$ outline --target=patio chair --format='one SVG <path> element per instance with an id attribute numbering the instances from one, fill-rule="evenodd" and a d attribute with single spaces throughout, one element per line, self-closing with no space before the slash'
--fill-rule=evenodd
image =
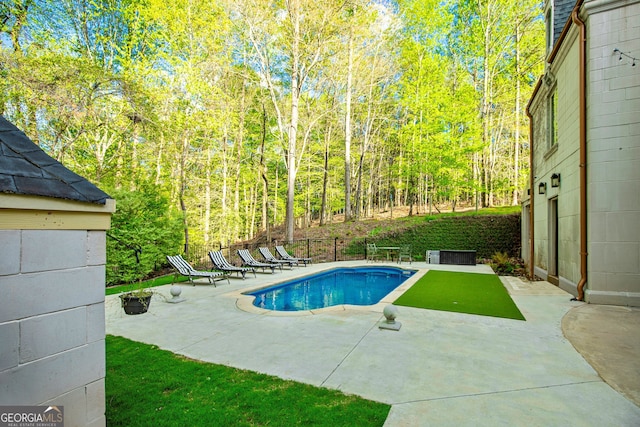
<path id="1" fill-rule="evenodd" d="M 412 261 L 411 246 L 409 245 L 402 245 L 399 250 L 398 253 L 398 263 L 402 263 L 403 258 L 408 260 L 411 265 Z"/>
<path id="2" fill-rule="evenodd" d="M 235 273 L 244 280 L 247 272 L 253 272 L 255 278 L 256 276 L 255 268 L 239 267 L 235 266 L 229 263 L 224 256 L 221 251 L 209 251 L 208 255 L 214 266 L 214 269 L 225 272 L 230 274 Z"/>
<path id="3" fill-rule="evenodd" d="M 263 263 L 256 260 L 253 257 L 247 249 L 239 249 L 237 252 L 242 261 L 242 265 L 255 268 L 262 268 L 263 273 L 266 268 L 270 268 L 272 273 L 274 273 L 276 268 L 282 269 L 281 264 L 277 263 Z"/>
<path id="4" fill-rule="evenodd" d="M 200 271 L 195 269 L 180 255 L 176 255 L 174 256 L 166 256 L 167 260 L 176 271 L 175 276 L 179 274 L 188 277 L 191 284 L 195 286 L 193 279 L 195 278 L 204 277 L 208 279 L 210 284 L 216 286 L 215 281 L 220 280 L 227 280 L 229 284 L 230 282 L 227 274 L 223 272 Z"/>
<path id="5" fill-rule="evenodd" d="M 284 246 L 280 245 L 274 247 L 280 259 L 285 260 L 289 260 L 297 262 L 298 264 L 302 262 L 306 268 L 308 262 L 310 265 L 312 262 L 312 258 L 293 257 L 285 250 Z"/>
<path id="6" fill-rule="evenodd" d="M 367 261 L 375 261 L 381 257 L 382 255 L 378 250 L 377 246 L 373 243 L 367 243 L 366 253 L 366 257 Z"/>
<path id="7" fill-rule="evenodd" d="M 267 247 L 258 247 L 259 252 L 266 262 L 271 263 L 277 263 L 283 265 L 288 265 L 291 269 L 295 263 L 297 266 L 297 261 L 292 260 L 276 259 Z"/>

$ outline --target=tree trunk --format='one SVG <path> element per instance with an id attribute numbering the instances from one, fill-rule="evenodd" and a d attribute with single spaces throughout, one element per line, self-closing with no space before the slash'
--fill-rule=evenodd
<path id="1" fill-rule="evenodd" d="M 515 65 L 516 69 L 515 74 L 516 89 L 515 100 L 515 126 L 514 139 L 513 182 L 513 191 L 511 204 L 515 206 L 518 204 L 519 192 L 519 162 L 520 140 L 520 132 L 521 110 L 520 102 L 521 90 L 521 85 L 520 78 L 521 72 L 520 53 L 520 41 L 521 37 L 520 28 L 520 22 L 517 21 L 515 31 Z"/>
<path id="2" fill-rule="evenodd" d="M 294 210 L 296 175 L 296 145 L 299 116 L 300 76 L 300 18 L 301 20 L 298 0 L 294 0 L 291 3 L 289 14 L 293 22 L 292 47 L 291 94 L 290 124 L 288 134 L 287 163 L 288 174 L 287 179 L 287 191 L 285 225 L 285 240 L 292 243 L 294 235 L 294 226 L 295 214 Z"/>
<path id="3" fill-rule="evenodd" d="M 269 188 L 268 184 L 267 169 L 265 162 L 265 153 L 266 131 L 266 123 L 267 119 L 266 110 L 263 104 L 263 110 L 261 136 L 261 146 L 260 169 L 260 173 L 263 183 L 262 213 L 262 229 L 265 230 L 268 241 L 270 241 L 271 236 L 270 235 L 268 200 L 268 192 Z"/>
<path id="4" fill-rule="evenodd" d="M 332 129 L 330 125 L 327 128 L 327 132 L 325 136 L 324 157 L 323 177 L 322 196 L 321 204 L 320 221 L 320 226 L 326 225 L 327 213 L 327 194 L 329 178 L 329 149 L 331 137 Z"/>
<path id="5" fill-rule="evenodd" d="M 163 149 L 165 144 L 165 136 L 164 132 L 161 132 L 160 137 L 159 145 L 157 148 L 156 159 L 155 182 L 155 186 L 159 186 L 161 182 L 162 160 Z"/>
<path id="6" fill-rule="evenodd" d="M 189 139 L 186 133 L 183 138 L 180 167 L 180 176 L 179 199 L 181 209 L 183 218 L 183 225 L 185 242 L 184 245 L 184 254 L 189 255 L 189 231 L 187 213 L 187 207 L 185 202 L 186 174 L 187 153 L 189 144 Z"/>
<path id="7" fill-rule="evenodd" d="M 203 239 L 205 246 L 208 246 L 210 239 L 211 206 L 211 162 L 212 164 L 211 155 L 211 150 L 207 150 L 207 162 L 205 166 L 205 185 L 204 208 L 205 210 L 203 222 L 204 232 Z"/>
<path id="8" fill-rule="evenodd" d="M 344 218 L 345 222 L 350 221 L 352 216 L 351 211 L 351 139 L 352 135 L 351 124 L 351 112 L 352 90 L 353 68 L 353 34 L 351 29 L 349 33 L 348 48 L 347 83 L 345 98 L 345 170 L 344 177 L 345 199 L 345 214 Z"/>
<path id="9" fill-rule="evenodd" d="M 227 129 L 225 125 L 223 133 L 221 144 L 222 154 L 222 172 L 221 195 L 220 201 L 221 207 L 222 225 L 224 228 L 226 236 L 224 237 L 229 237 L 228 228 L 228 207 L 227 203 L 228 183 L 228 168 L 229 170 L 228 162 L 229 164 L 227 152 L 228 140 Z"/>
<path id="10" fill-rule="evenodd" d="M 244 141 L 245 121 L 246 84 L 243 79 L 241 94 L 238 129 L 237 135 L 236 148 L 235 180 L 234 199 L 233 222 L 233 232 L 231 237 L 234 241 L 238 238 L 240 230 L 240 220 L 239 216 L 240 208 L 240 190 L 242 155 L 242 149 Z"/>

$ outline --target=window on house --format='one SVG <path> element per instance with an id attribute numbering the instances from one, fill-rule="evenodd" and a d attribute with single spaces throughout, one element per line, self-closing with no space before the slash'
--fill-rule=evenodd
<path id="1" fill-rule="evenodd" d="M 546 41 L 546 50 L 547 56 L 553 48 L 553 40 L 554 36 L 553 25 L 553 11 L 551 5 L 547 10 L 545 14 Z"/>
<path id="2" fill-rule="evenodd" d="M 554 87 L 549 96 L 548 101 L 548 133 L 549 143 L 548 145 L 550 149 L 557 144 L 558 140 L 558 110 L 557 89 L 558 88 Z"/>

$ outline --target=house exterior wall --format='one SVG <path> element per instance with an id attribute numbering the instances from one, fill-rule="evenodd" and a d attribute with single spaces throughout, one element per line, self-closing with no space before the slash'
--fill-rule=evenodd
<path id="1" fill-rule="evenodd" d="M 533 192 L 528 201 L 534 205 L 534 268 L 535 274 L 550 281 L 549 269 L 553 253 L 550 249 L 550 202 L 557 199 L 558 243 L 557 279 L 566 290 L 575 289 L 580 278 L 579 231 L 579 106 L 577 101 L 579 94 L 577 74 L 579 63 L 579 49 L 576 32 L 572 31 L 568 35 L 554 63 L 547 71 L 545 81 L 530 106 L 534 124 L 533 133 L 533 167 L 534 181 Z M 557 95 L 557 143 L 551 147 L 549 134 L 548 101 L 555 88 Z M 551 176 L 555 173 L 559 173 L 561 177 L 560 187 L 555 188 L 551 187 Z M 546 184 L 545 194 L 539 194 L 539 184 Z"/>
<path id="2" fill-rule="evenodd" d="M 64 406 L 65 425 L 102 426 L 106 425 L 104 393 L 105 363 L 105 337 L 104 296 L 106 253 L 106 232 L 103 219 L 98 220 L 95 228 L 85 225 L 85 229 L 60 229 L 59 223 L 51 225 L 45 219 L 52 211 L 38 211 L 20 206 L 20 196 L 0 196 L 0 295 L 0 377 L 0 405 L 49 405 Z M 82 203 L 67 202 L 68 214 L 58 209 L 55 216 L 71 223 L 82 208 Z M 9 219 L 19 210 L 35 220 L 21 228 L 11 227 Z M 102 207 L 102 213 L 112 213 L 116 206 Z"/>
<path id="3" fill-rule="evenodd" d="M 586 92 L 587 184 L 586 188 L 587 256 L 587 283 L 584 300 L 593 303 L 640 306 L 640 60 L 632 67 L 632 58 L 621 57 L 614 48 L 636 57 L 640 56 L 640 1 L 610 0 L 584 0 L 579 17 L 585 22 L 587 42 Z M 529 103 L 529 112 L 532 117 L 532 147 L 533 192 L 523 204 L 525 208 L 531 203 L 534 208 L 534 252 L 533 261 L 535 275 L 554 282 L 576 296 L 577 285 L 581 278 L 580 265 L 579 89 L 580 46 L 577 25 L 571 25 L 545 75 L 539 89 Z M 548 127 L 549 97 L 555 86 L 557 90 L 558 147 L 550 148 Z M 553 253 L 553 222 L 551 205 L 557 199 L 558 264 L 556 277 L 550 276 Z M 562 181 L 557 189 L 550 186 L 550 175 L 559 172 Z M 538 185 L 543 182 L 547 185 L 545 195 L 538 194 Z M 528 250 L 522 253 L 529 258 Z"/>
<path id="4" fill-rule="evenodd" d="M 640 58 L 640 1 L 585 1 L 584 8 L 588 17 L 585 21 L 588 29 L 587 56 L 587 92 L 588 96 L 587 129 L 587 158 L 589 166 L 587 179 L 588 239 L 588 284 L 585 295 L 589 302 L 611 304 L 640 306 L 640 59 L 634 68 L 631 59 L 614 54 L 615 49 Z"/>

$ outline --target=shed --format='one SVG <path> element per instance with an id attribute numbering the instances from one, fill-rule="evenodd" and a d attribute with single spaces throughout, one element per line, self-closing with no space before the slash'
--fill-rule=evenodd
<path id="1" fill-rule="evenodd" d="M 65 425 L 105 426 L 105 289 L 106 231 L 110 228 L 111 216 L 115 211 L 115 201 L 88 180 L 74 173 L 48 155 L 13 124 L 0 115 L 0 343 L 0 406 L 14 405 L 27 406 L 63 406 Z"/>

